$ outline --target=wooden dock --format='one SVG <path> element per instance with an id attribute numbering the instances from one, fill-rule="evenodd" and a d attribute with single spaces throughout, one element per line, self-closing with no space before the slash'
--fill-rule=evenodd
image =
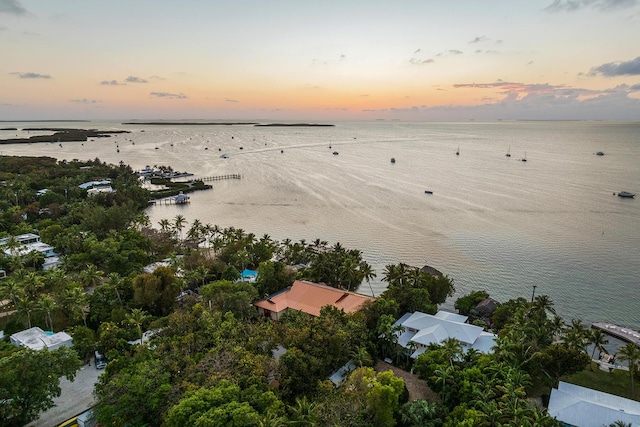
<path id="1" fill-rule="evenodd" d="M 640 332 L 628 327 L 602 322 L 594 322 L 591 327 L 600 330 L 609 335 L 622 340 L 626 342 L 634 343 L 635 345 L 640 346 Z"/>
<path id="2" fill-rule="evenodd" d="M 226 174 L 228 175 L 209 176 L 211 177 L 198 178 L 194 180 L 200 180 L 204 182 L 213 181 L 225 180 L 230 179 L 240 179 L 243 177 L 239 174 Z"/>

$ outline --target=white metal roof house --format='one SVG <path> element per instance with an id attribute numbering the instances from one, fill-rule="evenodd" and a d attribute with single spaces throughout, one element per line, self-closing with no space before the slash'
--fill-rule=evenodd
<path id="1" fill-rule="evenodd" d="M 640 402 L 635 401 L 595 390 L 560 381 L 557 389 L 552 389 L 549 402 L 548 412 L 553 417 L 569 426 L 590 427 L 600 427 L 609 425 L 617 421 L 621 421 L 635 427 L 640 426 Z"/>
<path id="2" fill-rule="evenodd" d="M 11 238 L 6 238 L 0 239 L 0 246 L 3 252 L 7 256 L 24 256 L 30 252 L 35 251 L 42 253 L 45 257 L 44 270 L 55 267 L 59 264 L 59 259 L 55 252 L 54 247 L 41 241 L 39 235 L 31 233 L 18 235 L 13 237 L 14 241 L 20 245 L 15 248 L 9 248 L 7 246 Z"/>
<path id="3" fill-rule="evenodd" d="M 16 346 L 24 346 L 36 350 L 40 350 L 45 348 L 49 350 L 54 350 L 63 346 L 72 347 L 72 337 L 64 332 L 52 333 L 48 333 L 37 327 L 32 327 L 32 328 L 15 333 L 10 336 L 11 343 Z"/>
<path id="4" fill-rule="evenodd" d="M 407 313 L 394 323 L 402 327 L 398 337 L 398 344 L 405 348 L 413 347 L 417 349 L 411 354 L 411 358 L 416 358 L 425 351 L 430 344 L 439 344 L 450 338 L 458 339 L 465 351 L 472 348 L 484 353 L 489 353 L 495 344 L 495 335 L 484 331 L 482 327 L 477 326 L 466 323 L 468 317 L 452 313 L 441 311 L 433 315 L 420 312 Z"/>

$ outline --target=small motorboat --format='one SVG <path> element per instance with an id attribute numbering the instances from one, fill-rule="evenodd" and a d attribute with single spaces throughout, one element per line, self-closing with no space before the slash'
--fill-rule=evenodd
<path id="1" fill-rule="evenodd" d="M 630 192 L 624 191 L 622 191 L 617 194 L 617 196 L 623 198 L 634 198 L 635 196 L 635 194 Z"/>
<path id="2" fill-rule="evenodd" d="M 340 152 L 335 151 L 331 154 L 336 155 L 340 154 L 338 153 Z"/>
<path id="3" fill-rule="evenodd" d="M 425 190 L 424 193 L 430 195 L 434 194 L 433 193 L 433 191 L 429 190 Z"/>
<path id="4" fill-rule="evenodd" d="M 396 162 L 395 158 L 392 157 L 391 159 L 391 163 L 395 163 Z"/>
<path id="5" fill-rule="evenodd" d="M 229 158 L 228 154 L 223 154 L 219 157 L 225 159 Z"/>
<path id="6" fill-rule="evenodd" d="M 597 154 L 595 155 L 600 156 L 604 156 L 604 152 L 600 151 L 599 151 L 595 153 Z"/>

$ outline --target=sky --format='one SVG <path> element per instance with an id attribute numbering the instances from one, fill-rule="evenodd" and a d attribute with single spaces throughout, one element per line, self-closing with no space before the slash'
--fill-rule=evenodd
<path id="1" fill-rule="evenodd" d="M 100 119 L 318 120 L 640 120 L 640 0 L 330 0 L 316 1 L 294 0 L 101 0 L 0 0 L 0 120 Z"/>

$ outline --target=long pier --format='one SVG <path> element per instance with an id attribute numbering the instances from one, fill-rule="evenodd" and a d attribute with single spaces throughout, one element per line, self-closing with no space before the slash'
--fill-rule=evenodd
<path id="1" fill-rule="evenodd" d="M 210 177 L 198 178 L 194 180 L 200 180 L 204 182 L 211 181 L 215 181 L 231 179 L 240 179 L 243 177 L 239 174 L 226 174 L 228 175 L 208 176 Z"/>
<path id="2" fill-rule="evenodd" d="M 591 325 L 592 328 L 601 330 L 605 333 L 614 337 L 622 340 L 626 342 L 634 343 L 635 345 L 640 346 L 640 332 L 636 331 L 631 328 L 613 324 L 602 322 L 596 322 Z"/>

